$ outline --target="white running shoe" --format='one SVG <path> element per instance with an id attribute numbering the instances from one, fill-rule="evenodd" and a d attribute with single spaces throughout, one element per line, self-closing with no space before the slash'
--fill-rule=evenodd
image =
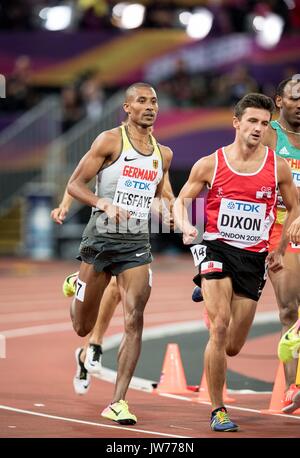
<path id="1" fill-rule="evenodd" d="M 83 350 L 83 348 L 77 348 L 75 352 L 76 366 L 76 374 L 73 379 L 73 386 L 76 393 L 80 395 L 83 395 L 87 393 L 89 389 L 91 380 L 91 377 L 86 369 L 80 359 L 80 355 Z"/>
<path id="2" fill-rule="evenodd" d="M 102 349 L 101 345 L 95 344 L 89 344 L 89 345 L 86 352 L 86 357 L 84 362 L 84 366 L 87 371 L 92 374 L 98 374 L 101 372 L 102 368 L 101 360 L 102 358 Z"/>

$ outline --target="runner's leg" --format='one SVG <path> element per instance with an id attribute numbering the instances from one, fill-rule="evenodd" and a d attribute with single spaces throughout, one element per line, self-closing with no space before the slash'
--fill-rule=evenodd
<path id="1" fill-rule="evenodd" d="M 226 347 L 226 354 L 229 356 L 234 356 L 238 354 L 242 348 L 245 342 L 254 318 L 257 304 L 257 302 L 251 299 L 233 293 L 231 305 L 231 316 L 228 329 Z"/>
<path id="2" fill-rule="evenodd" d="M 97 273 L 94 269 L 94 265 L 83 262 L 82 261 L 77 282 L 76 293 L 72 303 L 70 313 L 74 329 L 79 336 L 84 337 L 93 329 L 97 318 L 99 307 L 104 291 L 110 280 L 111 275 L 105 272 Z"/>
<path id="3" fill-rule="evenodd" d="M 205 352 L 205 371 L 207 379 L 208 389 L 212 405 L 212 410 L 224 405 L 223 398 L 223 388 L 225 381 L 227 364 L 225 351 L 228 328 L 230 320 L 232 292 L 232 283 L 231 278 L 227 277 L 222 279 L 210 279 L 202 278 L 202 291 L 206 307 L 210 321 L 210 337 Z"/>
<path id="4" fill-rule="evenodd" d="M 144 310 L 151 292 L 150 279 L 149 264 L 145 264 L 137 267 L 126 270 L 117 276 L 117 281 L 120 288 L 124 312 L 124 333 L 122 341 L 119 348 L 118 357 L 118 368 L 114 394 L 112 403 L 124 399 L 131 379 L 135 369 L 141 350 L 141 343 L 143 327 L 143 318 Z"/>
<path id="5" fill-rule="evenodd" d="M 300 254 L 287 251 L 284 257 L 284 268 L 280 271 L 276 273 L 269 271 L 269 275 L 274 289 L 279 309 L 279 314 L 282 327 L 282 335 L 297 321 L 298 315 L 298 307 L 300 303 Z M 285 374 L 287 387 L 296 382 L 295 381 L 297 366 L 297 360 L 294 360 L 285 364 Z"/>

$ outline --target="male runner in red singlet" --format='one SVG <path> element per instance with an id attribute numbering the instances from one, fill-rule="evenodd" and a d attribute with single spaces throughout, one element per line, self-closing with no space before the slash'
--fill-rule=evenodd
<path id="1" fill-rule="evenodd" d="M 268 266 L 274 273 L 282 268 L 281 257 L 275 252 L 268 255 L 269 238 L 276 216 L 276 203 L 278 186 L 287 210 L 287 227 L 299 215 L 297 191 L 292 179 L 291 171 L 285 160 L 275 157 L 275 152 L 261 143 L 262 138 L 269 125 L 274 107 L 273 100 L 261 94 L 248 94 L 236 106 L 234 110 L 233 125 L 236 131 L 236 137 L 232 144 L 219 149 L 213 154 L 199 160 L 192 168 L 189 179 L 182 189 L 174 206 L 175 222 L 183 233 L 183 243 L 191 244 L 197 235 L 197 230 L 189 221 L 185 201 L 196 198 L 206 184 L 209 189 L 206 207 L 207 221 L 202 243 L 196 247 L 200 273 L 194 278 L 195 283 L 201 285 L 206 308 L 210 319 L 210 337 L 205 352 L 205 369 L 212 408 L 210 425 L 213 431 L 238 431 L 238 426 L 230 420 L 223 401 L 223 390 L 226 374 L 226 355 L 233 356 L 239 353 L 245 341 L 254 317 L 257 304 L 266 280 Z"/>

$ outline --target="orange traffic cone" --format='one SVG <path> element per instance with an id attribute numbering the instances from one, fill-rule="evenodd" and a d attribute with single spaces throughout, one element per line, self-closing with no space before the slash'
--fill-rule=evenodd
<path id="1" fill-rule="evenodd" d="M 269 409 L 262 410 L 261 413 L 265 414 L 269 414 L 284 413 L 281 411 L 282 407 L 282 399 L 284 398 L 285 388 L 285 380 L 284 367 L 282 362 L 280 362 L 277 371 L 275 379 L 275 381 L 270 402 Z"/>
<path id="2" fill-rule="evenodd" d="M 174 343 L 169 343 L 167 349 L 164 360 L 160 380 L 154 392 L 159 393 L 166 393 L 181 394 L 190 393 L 187 388 L 187 384 L 185 375 L 182 363 L 179 349 L 178 345 Z"/>
<path id="3" fill-rule="evenodd" d="M 199 394 L 196 399 L 193 399 L 197 402 L 203 402 L 203 401 L 207 402 L 211 402 L 208 390 L 207 380 L 206 377 L 205 370 L 203 370 L 203 373 L 199 388 Z M 231 403 L 236 401 L 235 399 L 228 396 L 227 391 L 226 380 L 223 389 L 223 399 L 225 403 Z"/>
<path id="4" fill-rule="evenodd" d="M 284 366 L 282 362 L 280 362 L 277 371 L 276 375 L 270 403 L 269 409 L 261 410 L 261 414 L 283 414 L 282 410 L 281 410 L 283 406 L 282 401 L 284 397 L 286 384 L 285 381 Z M 298 409 L 292 414 L 300 414 L 300 409 Z"/>

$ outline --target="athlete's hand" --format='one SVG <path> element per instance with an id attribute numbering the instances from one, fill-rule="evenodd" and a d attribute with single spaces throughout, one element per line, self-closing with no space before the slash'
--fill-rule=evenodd
<path id="1" fill-rule="evenodd" d="M 69 208 L 64 206 L 58 206 L 60 207 L 55 208 L 52 210 L 50 215 L 53 221 L 60 225 L 63 224 L 64 221 L 69 210 Z"/>
<path id="2" fill-rule="evenodd" d="M 296 244 L 299 244 L 300 242 L 300 217 L 297 217 L 290 226 L 287 231 L 287 234 L 292 242 Z"/>
<path id="3" fill-rule="evenodd" d="M 162 215 L 162 223 L 169 228 L 173 230 L 175 225 L 174 224 L 174 220 L 173 216 L 169 211 L 165 210 L 163 210 Z"/>
<path id="4" fill-rule="evenodd" d="M 122 208 L 109 203 L 109 204 L 106 205 L 105 210 L 104 210 L 108 217 L 108 218 L 113 220 L 117 223 L 123 222 L 128 220 L 130 217 L 130 215 L 128 211 Z"/>
<path id="5" fill-rule="evenodd" d="M 283 268 L 283 264 L 282 255 L 277 251 L 273 251 L 269 253 L 266 260 L 268 264 L 268 268 L 273 272 L 275 273 L 279 271 Z"/>
<path id="6" fill-rule="evenodd" d="M 183 243 L 186 245 L 193 243 L 198 234 L 198 232 L 197 228 L 189 224 L 190 225 L 185 225 L 183 229 Z"/>

